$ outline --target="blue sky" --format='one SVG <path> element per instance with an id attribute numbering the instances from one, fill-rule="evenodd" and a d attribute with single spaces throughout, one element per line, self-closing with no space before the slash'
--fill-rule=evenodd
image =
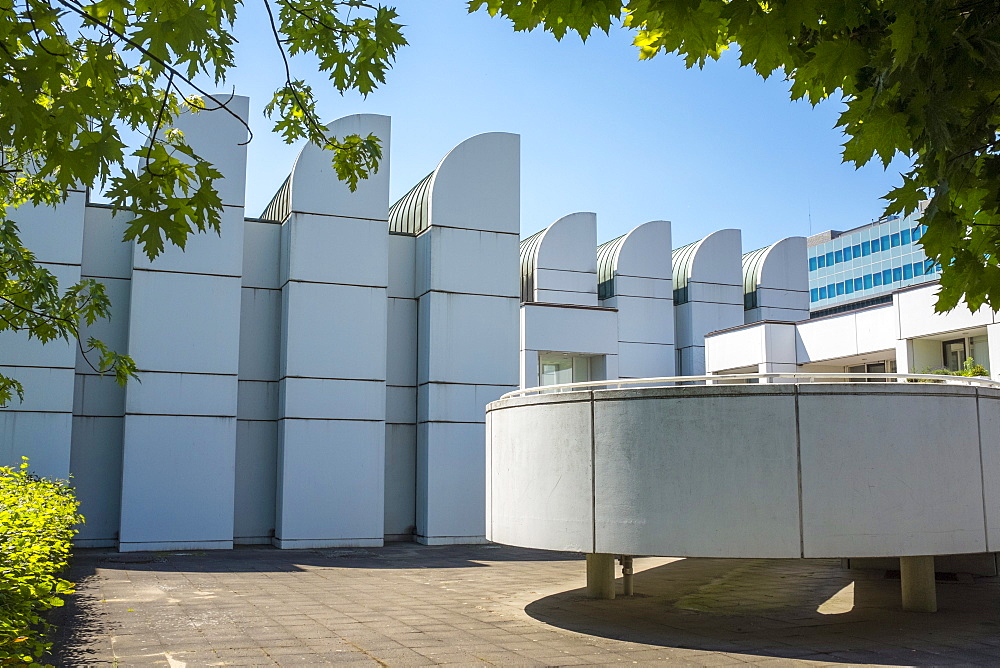
<path id="1" fill-rule="evenodd" d="M 557 43 L 548 33 L 514 33 L 508 22 L 481 13 L 468 15 L 462 0 L 399 0 L 398 7 L 410 45 L 401 50 L 385 85 L 366 99 L 356 95 L 341 96 L 318 75 L 309 58 L 293 59 L 293 76 L 308 79 L 319 95 L 321 115 L 328 120 L 352 113 L 378 113 L 392 116 L 391 194 L 394 201 L 430 171 L 449 149 L 474 133 L 504 130 L 522 135 L 522 235 L 533 233 L 565 214 L 580 211 L 597 212 L 599 242 L 612 238 L 647 220 L 672 220 L 675 247 L 693 241 L 716 229 L 733 226 L 743 230 L 744 250 L 751 250 L 790 235 L 807 235 L 811 232 L 856 227 L 881 215 L 881 196 L 897 183 L 908 162 L 897 159 L 886 172 L 877 161 L 858 171 L 840 161 L 842 134 L 834 127 L 841 103 L 831 100 L 815 108 L 788 100 L 787 85 L 777 76 L 765 81 L 748 69 L 740 69 L 734 53 L 701 69 L 688 70 L 671 54 L 640 63 L 625 30 L 595 35 L 584 44 L 574 36 Z M 241 12 L 236 28 L 238 65 L 226 83 L 251 99 L 251 123 L 256 136 L 249 149 L 248 215 L 258 215 L 288 172 L 298 150 L 271 133 L 261 110 L 284 75 L 261 5 L 251 1 Z"/>

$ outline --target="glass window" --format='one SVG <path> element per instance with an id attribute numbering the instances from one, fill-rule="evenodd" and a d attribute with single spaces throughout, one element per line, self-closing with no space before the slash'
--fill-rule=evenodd
<path id="1" fill-rule="evenodd" d="M 881 272 L 882 275 L 883 285 L 891 284 L 892 281 L 891 270 L 887 269 Z"/>
<path id="2" fill-rule="evenodd" d="M 834 263 L 842 263 L 844 260 L 843 250 L 836 250 L 834 254 Z"/>
<path id="3" fill-rule="evenodd" d="M 570 355 L 566 353 L 539 353 L 539 385 L 543 386 L 566 383 L 591 381 L 591 356 Z"/>
<path id="4" fill-rule="evenodd" d="M 903 280 L 905 280 L 913 278 L 912 266 L 911 264 L 907 264 L 902 267 L 902 276 Z"/>
<path id="5" fill-rule="evenodd" d="M 902 270 L 900 267 L 892 268 L 892 282 L 898 282 L 902 280 Z"/>
<path id="6" fill-rule="evenodd" d="M 836 296 L 836 288 L 835 284 L 828 284 L 827 287 L 827 293 L 829 298 L 832 298 Z"/>
<path id="7" fill-rule="evenodd" d="M 906 245 L 911 243 L 910 235 L 910 231 L 907 227 L 907 229 L 901 230 L 900 235 L 901 244 Z"/>
<path id="8" fill-rule="evenodd" d="M 880 273 L 876 273 L 872 275 L 873 280 L 873 284 L 877 287 L 882 285 L 882 274 Z"/>
<path id="9" fill-rule="evenodd" d="M 943 342 L 943 355 L 945 368 L 952 371 L 959 371 L 963 369 L 966 356 L 965 338 Z"/>
<path id="10" fill-rule="evenodd" d="M 865 289 L 869 289 L 873 287 L 872 274 L 866 274 L 863 278 L 863 284 Z"/>
<path id="11" fill-rule="evenodd" d="M 832 266 L 834 263 L 834 254 L 831 250 L 831 252 L 826 253 L 826 262 L 827 266 Z"/>
<path id="12" fill-rule="evenodd" d="M 863 289 L 863 283 L 862 278 L 859 277 L 854 279 L 854 287 L 855 291 L 859 291 Z"/>
<path id="13" fill-rule="evenodd" d="M 930 274 L 934 272 L 934 262 L 928 259 L 925 262 L 924 274 Z"/>
<path id="14" fill-rule="evenodd" d="M 912 234 L 912 240 L 915 241 L 919 240 L 922 235 L 921 230 L 921 226 L 920 225 L 913 227 L 911 232 Z"/>
<path id="15" fill-rule="evenodd" d="M 871 252 L 878 252 L 881 250 L 880 246 L 880 242 L 878 238 L 871 240 Z"/>
<path id="16" fill-rule="evenodd" d="M 845 294 L 845 287 L 843 282 L 838 282 L 836 285 L 836 295 L 839 296 Z"/>
<path id="17" fill-rule="evenodd" d="M 896 247 L 900 246 L 901 241 L 899 232 L 891 235 L 890 240 L 891 238 L 891 247 Z"/>
<path id="18" fill-rule="evenodd" d="M 870 255 L 871 250 L 871 242 L 867 241 L 863 241 L 861 245 L 861 255 L 862 257 Z"/>
<path id="19" fill-rule="evenodd" d="M 814 302 L 818 301 L 819 297 L 818 293 L 818 289 L 814 288 L 810 290 L 810 302 Z"/>
<path id="20" fill-rule="evenodd" d="M 914 276 L 919 276 L 923 275 L 924 271 L 923 262 L 917 262 L 912 264 L 912 271 Z"/>
<path id="21" fill-rule="evenodd" d="M 823 287 L 818 288 L 818 293 L 819 299 L 826 299 L 827 297 L 827 289 L 825 286 Z"/>
<path id="22" fill-rule="evenodd" d="M 826 259 L 825 255 L 821 255 L 816 258 L 817 260 L 817 264 L 819 268 L 822 268 L 826 266 Z"/>
<path id="23" fill-rule="evenodd" d="M 880 238 L 880 247 L 882 251 L 887 251 L 890 247 L 890 239 L 888 235 L 885 235 Z"/>
<path id="24" fill-rule="evenodd" d="M 844 290 L 845 294 L 852 294 L 854 290 L 853 289 L 853 280 L 848 279 L 844 284 Z"/>
<path id="25" fill-rule="evenodd" d="M 852 254 L 855 259 L 861 257 L 861 246 L 862 245 L 858 244 L 852 247 Z"/>
<path id="26" fill-rule="evenodd" d="M 817 258 L 815 257 L 810 257 L 809 260 L 809 271 L 815 271 L 817 268 Z"/>
<path id="27" fill-rule="evenodd" d="M 848 246 L 843 249 L 843 257 L 845 262 L 852 259 L 852 246 Z"/>

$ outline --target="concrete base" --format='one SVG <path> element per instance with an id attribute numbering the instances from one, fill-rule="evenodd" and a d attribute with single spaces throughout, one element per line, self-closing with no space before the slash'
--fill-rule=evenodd
<path id="1" fill-rule="evenodd" d="M 233 549 L 233 540 L 220 540 L 218 541 L 194 541 L 188 542 L 184 541 L 170 542 L 119 542 L 118 545 L 119 552 L 154 551 L 199 550 L 229 550 Z"/>
<path id="2" fill-rule="evenodd" d="M 273 546 L 282 549 L 336 548 L 342 547 L 347 548 L 382 547 L 384 543 L 382 538 L 319 539 L 286 539 L 274 538 L 271 542 Z"/>
<path id="3" fill-rule="evenodd" d="M 899 557 L 900 565 L 902 600 L 903 610 L 917 612 L 937 612 L 935 573 L 933 556 L 914 556 L 912 557 Z"/>
<path id="4" fill-rule="evenodd" d="M 466 545 L 485 544 L 489 543 L 485 536 L 426 536 L 414 535 L 412 538 L 419 544 L 432 546 L 437 545 Z"/>
<path id="5" fill-rule="evenodd" d="M 101 548 L 118 547 L 118 541 L 115 539 L 75 539 L 71 541 L 74 548 Z"/>
<path id="6" fill-rule="evenodd" d="M 615 556 L 610 554 L 596 553 L 588 553 L 586 557 L 587 591 L 589 597 L 597 599 L 615 599 Z"/>

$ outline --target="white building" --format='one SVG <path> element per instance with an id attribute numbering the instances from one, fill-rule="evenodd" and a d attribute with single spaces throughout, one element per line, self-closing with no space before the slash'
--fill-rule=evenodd
<path id="1" fill-rule="evenodd" d="M 485 541 L 485 405 L 512 389 L 565 382 L 758 370 L 841 369 L 896 361 L 902 370 L 941 366 L 942 354 L 973 356 L 987 367 L 996 319 L 993 313 L 933 315 L 933 284 L 896 292 L 890 304 L 811 320 L 805 238 L 795 237 L 744 254 L 739 230 L 722 230 L 674 250 L 668 221 L 651 221 L 598 246 L 595 213 L 573 213 L 520 241 L 519 137 L 502 133 L 481 134 L 458 145 L 397 203 L 389 205 L 389 159 L 353 193 L 335 177 L 328 154 L 308 145 L 261 217 L 247 217 L 245 209 L 246 127 L 224 113 L 205 112 L 178 120 L 190 143 L 225 175 L 219 184 L 224 204 L 222 235 L 197 235 L 150 262 L 138 248 L 120 241 L 127 220 L 75 190 L 58 209 L 25 207 L 12 212 L 28 248 L 67 285 L 83 277 L 103 281 L 113 301 L 113 317 L 83 331 L 136 358 L 140 380 L 122 388 L 95 373 L 73 344 L 44 345 L 9 332 L 0 335 L 0 369 L 25 383 L 26 400 L 0 409 L 0 462 L 30 456 L 32 469 L 41 475 L 73 479 L 87 520 L 77 540 L 83 546 L 118 546 L 121 550 L 211 548 L 267 543 L 282 547 L 373 546 L 402 538 L 437 544 Z M 390 155 L 390 119 L 357 114 L 330 124 L 333 134 L 376 134 Z M 229 106 L 245 115 L 249 100 L 236 97 Z"/>

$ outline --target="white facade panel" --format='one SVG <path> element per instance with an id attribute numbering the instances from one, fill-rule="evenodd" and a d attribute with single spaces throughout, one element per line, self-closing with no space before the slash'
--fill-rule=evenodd
<path id="1" fill-rule="evenodd" d="M 277 464 L 277 436 L 278 424 L 274 421 L 242 421 L 237 422 L 234 495 L 234 519 L 233 536 L 236 543 L 269 543 L 274 532 Z"/>
<path id="2" fill-rule="evenodd" d="M 596 292 L 587 293 L 585 292 L 572 292 L 537 289 L 535 292 L 535 302 L 565 305 L 592 306 L 598 306 L 598 301 Z"/>
<path id="3" fill-rule="evenodd" d="M 237 419 L 242 420 L 268 420 L 273 421 L 277 419 L 279 402 L 279 381 L 250 381 L 240 379 L 238 383 L 237 410 Z"/>
<path id="4" fill-rule="evenodd" d="M 78 526 L 80 532 L 75 539 L 76 543 L 88 546 L 112 546 L 116 544 L 120 517 L 120 493 L 122 481 L 122 434 L 124 419 L 120 417 L 102 417 L 74 416 L 73 421 L 72 446 L 70 466 L 73 475 L 72 484 L 80 504 L 79 512 L 86 518 L 86 522 Z"/>
<path id="5" fill-rule="evenodd" d="M 383 220 L 361 220 L 345 217 L 304 213 L 294 213 L 288 223 L 290 251 L 288 269 L 289 277 L 296 280 L 364 286 L 385 287 L 387 280 L 387 223 Z"/>
<path id="6" fill-rule="evenodd" d="M 20 464 L 22 455 L 28 457 L 31 472 L 44 477 L 66 479 L 70 472 L 70 453 L 73 415 L 69 412 L 48 413 L 2 410 L 0 414 L 0 461 L 7 465 L 15 466 Z"/>
<path id="7" fill-rule="evenodd" d="M 279 357 L 281 313 L 281 291 L 277 290 L 244 287 L 241 291 L 238 367 L 240 378 L 246 380 L 277 380 L 279 373 Z"/>
<path id="8" fill-rule="evenodd" d="M 220 234 L 213 231 L 194 233 L 188 238 L 184 250 L 168 243 L 161 254 L 151 262 L 139 245 L 135 246 L 133 252 L 133 268 L 161 272 L 182 272 L 231 277 L 241 277 L 243 261 L 244 210 L 241 206 L 225 206 L 221 211 Z"/>
<path id="9" fill-rule="evenodd" d="M 899 338 L 912 338 L 967 328 L 984 326 L 998 321 L 994 313 L 989 310 L 988 306 L 984 306 L 974 313 L 970 313 L 966 307 L 961 306 L 945 314 L 939 314 L 934 311 L 939 284 L 933 283 L 922 287 L 895 293 L 893 302 L 899 312 Z"/>
<path id="10" fill-rule="evenodd" d="M 286 313 L 284 340 L 284 375 L 309 377 L 384 380 L 386 348 L 386 311 L 385 288 L 379 288 L 307 283 L 288 283 L 283 291 L 283 309 Z"/>
<path id="11" fill-rule="evenodd" d="M 801 386 L 799 409 L 802 473 L 803 535 L 804 557 L 891 556 L 986 552 L 979 457 L 979 439 L 974 388 L 949 388 L 956 396 L 920 396 L 920 388 L 885 386 L 862 386 L 866 393 L 880 392 L 887 394 L 874 411 L 871 397 L 859 393 L 852 396 L 850 385 L 832 399 L 829 386 Z M 974 399 L 966 402 L 960 390 L 967 390 Z"/>
<path id="12" fill-rule="evenodd" d="M 417 388 L 413 386 L 400 386 L 386 385 L 386 406 L 385 419 L 386 423 L 403 424 L 415 424 L 417 420 Z"/>
<path id="13" fill-rule="evenodd" d="M 415 276 L 416 267 L 416 238 L 409 236 L 390 234 L 388 238 L 388 297 L 393 298 L 416 298 Z"/>
<path id="14" fill-rule="evenodd" d="M 22 244 L 32 252 L 38 262 L 65 265 L 79 265 L 81 261 L 84 233 L 84 223 L 86 196 L 82 191 L 69 191 L 65 202 L 53 207 L 45 205 L 37 206 L 26 204 L 18 208 L 7 210 L 7 217 L 17 223 Z"/>
<path id="15" fill-rule="evenodd" d="M 505 393 L 515 390 L 518 386 L 508 385 L 476 385 L 445 383 L 431 383 L 421 389 L 417 409 L 418 419 L 422 422 L 483 422 L 485 418 L 485 405 L 499 398 Z"/>
<path id="16" fill-rule="evenodd" d="M 111 208 L 88 204 L 85 211 L 82 256 L 83 270 L 85 274 L 103 279 L 110 278 L 129 279 L 131 275 L 133 251 L 133 243 L 122 242 L 131 214 L 122 212 L 115 217 Z"/>
<path id="17" fill-rule="evenodd" d="M 427 240 L 421 239 L 417 246 L 416 269 L 417 285 L 427 289 L 458 293 L 505 296 L 518 294 L 519 288 L 518 276 L 513 259 L 517 257 L 519 240 L 517 235 L 498 233 L 473 229 L 434 228 L 425 233 Z M 497 270 L 508 265 L 509 271 Z"/>
<path id="18" fill-rule="evenodd" d="M 673 284 L 670 278 L 649 278 L 617 274 L 614 279 L 616 296 L 624 296 L 652 298 L 673 300 Z M 611 306 L 612 304 L 605 303 L 604 305 Z"/>
<path id="19" fill-rule="evenodd" d="M 126 395 L 126 412 L 150 415 L 218 416 L 235 417 L 237 407 L 237 377 L 233 375 L 199 374 L 155 372 L 140 372 L 140 382 L 131 384 Z"/>
<path id="20" fill-rule="evenodd" d="M 14 367 L 0 366 L 0 374 L 13 378 L 21 382 L 24 388 L 24 401 L 19 403 L 16 394 L 7 408 L 0 408 L 0 414 L 21 411 L 44 412 L 72 412 L 74 399 L 73 395 L 75 379 L 75 374 L 73 368 L 33 367 Z"/>
<path id="21" fill-rule="evenodd" d="M 706 373 L 712 373 L 758 365 L 768 360 L 765 345 L 765 325 L 757 324 L 705 338 Z"/>
<path id="22" fill-rule="evenodd" d="M 94 374 L 86 374 L 77 372 L 75 380 L 73 415 L 101 417 L 119 417 L 124 416 L 126 389 L 118 384 L 111 374 L 102 376 Z"/>
<path id="23" fill-rule="evenodd" d="M 242 273 L 242 286 L 247 288 L 280 289 L 281 226 L 272 222 L 263 222 L 247 220 L 244 225 L 244 247 Z"/>
<path id="24" fill-rule="evenodd" d="M 389 384 L 400 385 L 415 385 L 417 372 L 417 322 L 418 302 L 413 299 L 405 299 L 389 298 L 388 303 L 387 323 L 388 333 L 386 368 L 386 379 Z"/>
<path id="25" fill-rule="evenodd" d="M 282 396 L 284 409 L 282 418 L 307 418 L 365 420 L 384 421 L 386 405 L 385 381 L 341 380 L 287 377 L 281 380 L 279 392 Z"/>
<path id="26" fill-rule="evenodd" d="M 561 351 L 591 354 L 617 354 L 618 332 L 616 312 L 605 309 L 577 309 L 530 305 L 523 305 L 521 309 L 522 319 L 521 348 L 526 350 L 545 351 Z"/>
<path id="27" fill-rule="evenodd" d="M 417 481 L 417 540 L 429 544 L 473 543 L 485 541 L 485 465 L 484 424 L 439 423 L 418 424 Z"/>
<path id="28" fill-rule="evenodd" d="M 276 537 L 280 547 L 354 546 L 377 546 L 382 544 L 384 513 L 384 452 L 385 425 L 381 422 L 285 419 L 281 423 L 279 435 L 278 495 Z"/>
<path id="29" fill-rule="evenodd" d="M 668 300 L 621 296 L 617 296 L 614 301 L 618 311 L 618 339 L 622 342 L 674 344 L 674 317 L 672 301 Z"/>
<path id="30" fill-rule="evenodd" d="M 106 294 L 111 301 L 111 319 L 98 319 L 92 324 L 81 323 L 80 332 L 80 341 L 86 343 L 89 337 L 97 338 L 112 349 L 118 352 L 128 351 L 128 329 L 130 314 L 131 290 L 130 280 L 102 278 L 98 280 L 104 285 Z M 92 351 L 88 352 L 86 361 L 83 357 L 82 347 L 76 345 L 76 367 L 78 372 L 93 373 L 91 366 L 98 366 L 99 356 Z M 91 270 L 85 266 L 83 278 L 87 278 L 86 272 Z"/>
<path id="31" fill-rule="evenodd" d="M 597 279 L 596 270 L 583 271 L 579 270 L 568 270 L 548 268 L 539 266 L 535 269 L 536 287 L 538 291 L 546 291 L 580 293 L 591 295 L 597 295 Z M 593 256 L 593 249 L 589 249 L 589 254 Z M 590 305 L 597 305 L 596 301 Z"/>
<path id="32" fill-rule="evenodd" d="M 985 513 L 986 543 L 986 551 L 995 551 L 1000 549 L 1000 392 L 979 388 L 979 429 L 982 463 L 983 485 L 983 500 Z"/>
<path id="33" fill-rule="evenodd" d="M 652 344 L 619 342 L 618 372 L 610 377 L 631 378 L 656 377 L 666 377 L 676 375 L 676 352 L 673 344 Z"/>
<path id="34" fill-rule="evenodd" d="M 234 504 L 234 472 L 236 429 L 236 418 L 129 415 L 125 422 L 120 547 L 122 551 L 152 549 L 157 544 L 166 549 L 200 546 L 226 549 L 232 545 Z"/>
<path id="35" fill-rule="evenodd" d="M 132 299 L 129 330 L 129 352 L 142 370 L 229 374 L 238 373 L 238 326 L 240 314 L 240 278 L 159 272 L 136 271 L 132 279 Z"/>
<path id="36" fill-rule="evenodd" d="M 517 325 L 518 303 L 516 298 L 432 292 L 422 297 L 419 305 L 420 345 L 426 356 L 421 356 L 418 368 L 418 382 L 496 383 L 498 379 L 507 378 L 516 379 L 517 357 Z M 461 329 L 455 326 L 456 321 L 462 323 Z"/>
<path id="37" fill-rule="evenodd" d="M 401 539 L 410 539 L 416 530 L 416 428 L 415 424 L 386 424 L 385 465 L 385 509 L 384 532 L 386 536 Z"/>

